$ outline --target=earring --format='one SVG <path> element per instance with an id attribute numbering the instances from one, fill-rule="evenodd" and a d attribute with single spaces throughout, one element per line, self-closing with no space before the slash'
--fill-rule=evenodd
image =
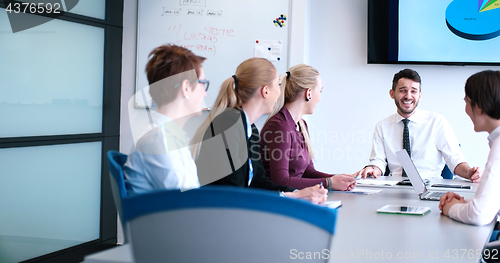
<path id="1" fill-rule="evenodd" d="M 185 98 L 185 99 L 189 100 L 190 98 L 190 97 L 186 95 Z"/>
<path id="2" fill-rule="evenodd" d="M 306 100 L 307 102 L 310 101 L 311 98 L 307 97 Z"/>

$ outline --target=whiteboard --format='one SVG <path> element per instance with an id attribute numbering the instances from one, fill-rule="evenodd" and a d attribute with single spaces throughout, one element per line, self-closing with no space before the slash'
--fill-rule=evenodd
<path id="1" fill-rule="evenodd" d="M 139 0 L 138 14 L 136 86 L 136 93 L 147 87 L 148 83 L 145 71 L 149 53 L 155 48 L 161 45 L 170 43 L 186 47 L 198 55 L 206 58 L 203 66 L 206 78 L 210 83 L 204 107 L 212 107 L 218 94 L 222 82 L 234 74 L 238 65 L 245 60 L 255 56 L 256 42 L 260 40 L 260 47 L 271 40 L 274 44 L 279 41 L 283 44 L 278 55 L 272 57 L 280 59 L 272 62 L 280 74 L 286 72 L 289 66 L 288 62 L 290 9 L 289 0 L 159 0 Z M 139 109 L 151 104 L 151 98 L 148 93 L 145 100 L 142 96 L 135 96 L 135 106 Z M 284 14 L 286 18 L 282 27 L 278 26 L 272 21 Z"/>

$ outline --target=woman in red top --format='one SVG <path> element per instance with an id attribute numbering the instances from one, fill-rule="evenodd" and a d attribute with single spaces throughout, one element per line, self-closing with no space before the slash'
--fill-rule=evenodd
<path id="1" fill-rule="evenodd" d="M 321 100 L 322 82 L 318 70 L 302 63 L 291 68 L 281 78 L 281 94 L 272 113 L 264 126 L 260 135 L 261 156 L 267 176 L 275 183 L 299 189 L 322 183 L 325 187 L 337 190 L 351 190 L 357 185 L 353 176 L 340 174 L 336 175 L 320 172 L 315 169 L 312 161 L 313 155 L 306 122 L 301 118 L 305 114 L 312 114 L 317 103 Z"/>

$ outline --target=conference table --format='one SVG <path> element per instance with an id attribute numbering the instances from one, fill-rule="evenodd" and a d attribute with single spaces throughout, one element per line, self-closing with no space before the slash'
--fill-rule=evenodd
<path id="1" fill-rule="evenodd" d="M 453 220 L 440 214 L 439 201 L 424 201 L 419 199 L 412 186 L 357 186 L 358 190 L 381 190 L 380 192 L 369 195 L 340 192 L 329 192 L 328 201 L 340 200 L 342 205 L 338 210 L 336 229 L 332 248 L 318 251 L 323 259 L 327 258 L 329 262 L 479 262 L 482 251 L 490 236 L 493 229 L 493 223 L 485 226 L 477 226 L 467 225 Z M 125 245 L 87 256 L 84 263 L 103 263 L 120 262 L 133 263 L 130 244 Z M 386 205 L 417 206 L 430 207 L 431 212 L 423 216 L 388 214 L 380 214 L 375 211 Z M 448 184 L 471 185 L 471 189 L 428 188 L 434 191 L 454 191 L 468 199 L 472 198 L 479 184 L 461 180 L 430 179 L 430 185 L 437 183 Z M 394 181 L 398 179 L 391 177 L 381 177 L 376 180 Z M 308 261 L 303 253 L 304 260 Z"/>
<path id="2" fill-rule="evenodd" d="M 440 214 L 439 201 L 421 201 L 412 186 L 395 186 L 358 186 L 357 188 L 363 190 L 383 190 L 378 193 L 367 195 L 339 192 L 330 192 L 328 200 L 340 200 L 342 204 L 338 211 L 337 225 L 332 248 L 329 252 L 330 262 L 465 262 L 479 262 L 482 251 L 490 236 L 493 229 L 493 223 L 485 226 L 474 226 L 461 223 Z M 431 212 L 423 216 L 376 213 L 376 210 L 386 205 L 417 206 L 430 207 Z M 479 184 L 461 180 L 436 179 L 430 179 L 430 185 L 438 183 L 460 185 L 470 185 L 471 189 L 459 189 L 428 187 L 431 191 L 453 191 L 469 199 L 473 197 Z M 391 177 L 382 177 L 376 180 L 394 181 L 398 179 Z"/>

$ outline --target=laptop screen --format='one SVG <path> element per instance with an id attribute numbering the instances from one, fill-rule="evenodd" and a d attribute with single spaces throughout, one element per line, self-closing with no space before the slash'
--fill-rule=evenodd
<path id="1" fill-rule="evenodd" d="M 419 195 L 427 191 L 426 187 L 414 164 L 408 154 L 406 150 L 401 150 L 396 153 L 396 154 L 402 165 L 415 190 Z"/>

